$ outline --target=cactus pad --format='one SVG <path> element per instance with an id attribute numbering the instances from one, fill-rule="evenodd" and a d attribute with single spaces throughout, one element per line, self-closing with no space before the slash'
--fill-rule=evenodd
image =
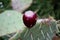
<path id="1" fill-rule="evenodd" d="M 50 21 L 49 24 L 43 23 L 36 23 L 36 25 L 32 28 L 30 29 L 26 28 L 21 34 L 19 33 L 13 38 L 9 39 L 12 40 L 19 40 L 17 39 L 24 40 L 52 40 L 53 36 L 54 36 L 57 30 L 56 26 L 56 22 L 54 21 Z"/>
<path id="2" fill-rule="evenodd" d="M 22 14 L 16 11 L 12 10 L 8 10 L 4 11 L 4 12 L 0 14 L 0 36 L 2 36 L 8 34 L 13 33 L 19 30 L 22 30 L 24 29 L 24 26 L 22 19 Z M 22 28 L 23 28 L 23 29 L 22 29 Z"/>

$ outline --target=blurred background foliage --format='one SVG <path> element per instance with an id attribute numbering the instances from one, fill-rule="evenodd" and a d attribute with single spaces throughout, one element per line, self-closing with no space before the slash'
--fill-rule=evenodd
<path id="1" fill-rule="evenodd" d="M 10 6 L 11 0 L 0 0 L 0 13 L 6 10 L 12 9 L 11 4 Z"/>
<path id="2" fill-rule="evenodd" d="M 51 16 L 57 20 L 59 20 L 60 18 L 60 0 L 33 0 L 33 1 L 32 5 L 26 10 L 30 10 L 34 11 L 38 10 L 37 13 L 39 16 L 39 18 L 47 18 L 45 17 L 49 18 L 47 17 Z"/>
<path id="3" fill-rule="evenodd" d="M 60 19 L 60 0 L 33 0 L 33 1 L 30 7 L 24 11 L 24 12 L 28 10 L 30 10 L 34 11 L 38 10 L 37 13 L 39 16 L 39 18 L 46 18 L 47 17 L 48 18 L 50 16 L 54 17 L 57 21 L 58 20 Z M 11 0 L 0 0 L 0 12 L 1 12 L 7 9 L 12 9 L 11 5 L 9 4 L 11 4 Z M 1 7 L 1 1 L 3 5 Z"/>

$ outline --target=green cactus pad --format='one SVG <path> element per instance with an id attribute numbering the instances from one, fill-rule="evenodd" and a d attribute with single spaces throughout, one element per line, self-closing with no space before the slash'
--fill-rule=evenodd
<path id="1" fill-rule="evenodd" d="M 6 35 L 12 33 L 17 32 L 15 31 L 21 30 L 21 32 L 24 28 L 24 25 L 22 19 L 22 14 L 16 11 L 12 10 L 8 10 L 4 11 L 4 12 L 0 14 L 0 36 Z"/>
<path id="2" fill-rule="evenodd" d="M 20 37 L 22 40 L 52 40 L 52 37 L 53 37 L 55 29 L 56 30 L 56 24 L 53 23 L 51 23 L 51 25 L 49 26 L 45 24 L 40 24 L 40 26 L 38 26 L 36 25 L 35 28 L 30 29 L 29 32 L 27 32 L 27 33 L 25 32 L 24 35 L 21 34 L 21 37 Z M 26 36 L 24 37 L 24 35 Z M 25 34 L 26 33 L 26 34 Z"/>
<path id="3" fill-rule="evenodd" d="M 48 24 L 44 23 L 36 23 L 36 25 L 32 28 L 30 29 L 26 28 L 21 34 L 19 33 L 13 38 L 9 39 L 12 40 L 19 40 L 17 39 L 24 40 L 52 40 L 52 38 L 55 34 L 57 30 L 56 26 L 56 22 L 54 21 L 50 21 Z"/>
<path id="4" fill-rule="evenodd" d="M 33 0 L 17 0 L 19 1 L 15 0 L 11 0 L 11 4 L 13 9 L 17 11 L 22 12 L 28 8 L 32 3 Z"/>

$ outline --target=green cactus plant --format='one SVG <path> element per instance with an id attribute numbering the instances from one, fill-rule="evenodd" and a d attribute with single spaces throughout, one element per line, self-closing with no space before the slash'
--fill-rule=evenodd
<path id="1" fill-rule="evenodd" d="M 22 12 L 26 10 L 32 3 L 33 0 L 17 0 L 19 1 L 15 0 L 11 0 L 11 4 L 13 9 L 17 11 Z"/>
<path id="2" fill-rule="evenodd" d="M 23 30 L 24 28 L 24 25 L 22 19 L 22 14 L 19 12 L 12 10 L 7 10 L 3 12 L 0 14 L 0 36 L 1 36 L 13 33 L 19 31 L 17 30 Z M 23 29 L 22 29 L 22 28 L 23 28 Z"/>
<path id="3" fill-rule="evenodd" d="M 56 25 L 57 23 L 54 21 L 50 21 L 48 24 L 44 23 L 39 23 L 37 22 L 35 26 L 33 28 L 29 29 L 27 28 L 21 33 L 18 32 L 14 37 L 10 38 L 10 40 L 19 40 L 17 39 L 24 40 L 52 40 L 52 39 L 55 34 L 57 30 Z"/>

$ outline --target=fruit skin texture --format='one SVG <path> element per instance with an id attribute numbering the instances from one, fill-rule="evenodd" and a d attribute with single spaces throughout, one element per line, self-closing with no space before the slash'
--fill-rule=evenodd
<path id="1" fill-rule="evenodd" d="M 60 40 L 60 37 L 59 37 L 55 35 L 52 39 L 53 40 Z"/>
<path id="2" fill-rule="evenodd" d="M 37 16 L 34 12 L 30 11 L 26 11 L 23 16 L 23 21 L 25 25 L 29 28 L 33 27 L 36 23 L 37 19 Z"/>

